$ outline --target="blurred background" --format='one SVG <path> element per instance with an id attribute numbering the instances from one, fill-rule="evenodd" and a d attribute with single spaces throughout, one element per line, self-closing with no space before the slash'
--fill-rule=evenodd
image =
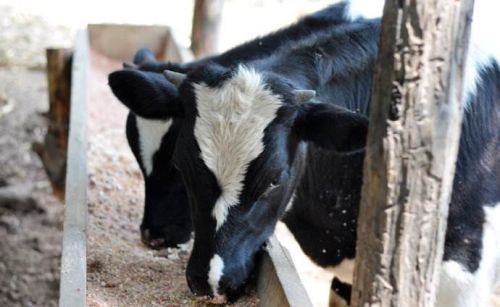
<path id="1" fill-rule="evenodd" d="M 76 1 L 48 0 L 0 0 L 0 66 L 22 66 L 32 68 L 43 68 L 45 59 L 44 48 L 48 46 L 70 47 L 72 43 L 75 31 L 90 23 L 117 23 L 155 25 L 169 25 L 177 31 L 179 43 L 189 46 L 191 34 L 194 0 L 146 0 L 136 1 L 98 0 Z M 295 20 L 300 16 L 317 10 L 337 1 L 330 0 L 224 0 L 222 5 L 218 50 L 222 51 L 257 36 L 286 25 Z"/>

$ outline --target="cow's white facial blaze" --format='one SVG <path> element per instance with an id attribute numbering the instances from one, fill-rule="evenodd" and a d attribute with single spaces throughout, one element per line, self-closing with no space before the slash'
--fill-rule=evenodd
<path id="1" fill-rule="evenodd" d="M 254 70 L 240 65 L 235 74 L 221 86 L 216 88 L 210 87 L 203 84 L 194 84 L 198 115 L 195 123 L 194 134 L 201 151 L 201 157 L 205 164 L 214 174 L 222 191 L 211 214 L 216 220 L 216 230 L 220 228 L 226 220 L 230 207 L 236 205 L 243 187 L 243 181 L 249 164 L 261 154 L 264 149 L 263 138 L 265 129 L 276 116 L 276 112 L 282 104 L 282 99 L 264 86 L 262 76 Z"/>
<path id="2" fill-rule="evenodd" d="M 139 145 L 141 158 L 147 177 L 151 174 L 153 170 L 153 158 L 154 154 L 158 151 L 161 145 L 163 137 L 167 134 L 169 129 L 172 124 L 172 120 L 157 120 L 147 119 L 137 116 L 136 115 L 136 120 L 139 137 Z"/>
<path id="3" fill-rule="evenodd" d="M 214 254 L 214 255 L 210 261 L 209 265 L 208 282 L 212 290 L 212 292 L 215 296 L 218 292 L 218 288 L 220 279 L 223 275 L 224 263 L 222 259 L 218 254 Z"/>

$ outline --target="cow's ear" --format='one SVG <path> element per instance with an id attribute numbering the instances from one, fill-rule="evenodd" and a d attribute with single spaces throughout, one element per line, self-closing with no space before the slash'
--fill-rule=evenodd
<path id="1" fill-rule="evenodd" d="M 368 127 L 368 121 L 366 117 L 360 114 L 355 113 L 344 108 L 330 104 L 308 102 L 299 106 L 298 114 L 294 124 L 293 130 L 302 141 L 310 142 L 322 148 L 344 154 L 356 152 L 361 150 L 365 147 Z"/>
<path id="2" fill-rule="evenodd" d="M 134 64 L 139 65 L 148 62 L 157 62 L 157 61 L 153 53 L 150 49 L 146 48 L 142 48 L 138 50 L 137 51 L 135 55 L 133 60 Z"/>
<path id="3" fill-rule="evenodd" d="M 155 65 L 159 64 L 156 59 L 153 53 L 150 49 L 146 48 L 142 48 L 136 51 L 133 59 L 133 63 L 127 62 L 123 62 L 123 68 L 132 69 L 141 69 L 142 66 L 148 66 Z M 144 70 L 148 71 L 152 70 L 146 69 Z"/>
<path id="4" fill-rule="evenodd" d="M 111 73 L 108 77 L 109 85 L 117 98 L 134 113 L 140 117 L 152 119 L 163 119 L 180 116 L 182 112 L 182 108 L 177 87 L 170 82 L 166 80 L 163 74 L 129 69 L 123 69 Z"/>

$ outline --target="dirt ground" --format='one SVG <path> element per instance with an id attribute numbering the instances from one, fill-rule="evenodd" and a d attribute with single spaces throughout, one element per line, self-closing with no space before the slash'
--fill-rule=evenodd
<path id="1" fill-rule="evenodd" d="M 41 114 L 48 110 L 46 76 L 42 69 L 45 64 L 43 47 L 47 44 L 54 44 L 71 39 L 70 31 L 47 23 L 42 18 L 15 14 L 11 6 L 5 6 L 0 1 L 0 241 L 0 306 L 57 306 L 61 247 L 63 204 L 52 195 L 52 191 L 38 156 L 31 149 L 32 143 L 43 139 L 46 129 L 45 119 Z"/>
<path id="2" fill-rule="evenodd" d="M 89 105 L 89 189 L 88 248 L 88 269 L 87 302 L 88 306 L 184 306 L 190 304 L 189 291 L 185 284 L 183 272 L 188 255 L 187 246 L 180 250 L 151 251 L 140 242 L 139 226 L 142 215 L 144 194 L 142 176 L 134 159 L 126 143 L 124 127 L 127 111 L 112 95 L 107 85 L 106 73 L 119 67 L 120 63 L 111 61 L 92 52 Z"/>
<path id="3" fill-rule="evenodd" d="M 42 139 L 44 132 L 44 121 L 39 112 L 46 110 L 47 104 L 45 96 L 46 85 L 44 72 L 16 69 L 0 69 L 0 217 L 0 302 L 0 306 L 56 306 L 59 286 L 59 272 L 61 245 L 62 217 L 63 205 L 51 195 L 51 189 L 40 161 L 36 155 L 30 148 L 33 141 Z M 6 114 L 1 114 L 9 110 L 13 110 Z"/>

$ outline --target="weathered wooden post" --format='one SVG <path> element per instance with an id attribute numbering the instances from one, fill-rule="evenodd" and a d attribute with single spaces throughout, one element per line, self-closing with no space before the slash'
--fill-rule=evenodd
<path id="1" fill-rule="evenodd" d="M 62 199 L 64 198 L 64 191 L 68 142 L 68 134 L 70 107 L 71 75 L 71 69 L 72 51 L 68 49 L 46 49 L 47 67 L 47 75 L 49 100 L 48 123 L 48 129 L 43 143 L 34 143 L 33 148 L 38 154 L 41 159 L 52 186 L 55 195 Z"/>
<path id="2" fill-rule="evenodd" d="M 473 0 L 450 1 L 446 0 L 415 1 L 411 0 L 387 0 L 385 5 L 378 61 L 376 65 L 370 119 L 370 124 L 364 169 L 364 183 L 358 223 L 357 254 L 352 297 L 352 306 L 434 306 L 442 258 L 447 216 L 458 148 L 462 113 L 462 79 L 468 42 Z"/>
<path id="3" fill-rule="evenodd" d="M 196 58 L 199 58 L 217 52 L 219 31 L 224 0 L 196 0 L 195 3 L 192 28 L 191 43 L 191 48 Z"/>

